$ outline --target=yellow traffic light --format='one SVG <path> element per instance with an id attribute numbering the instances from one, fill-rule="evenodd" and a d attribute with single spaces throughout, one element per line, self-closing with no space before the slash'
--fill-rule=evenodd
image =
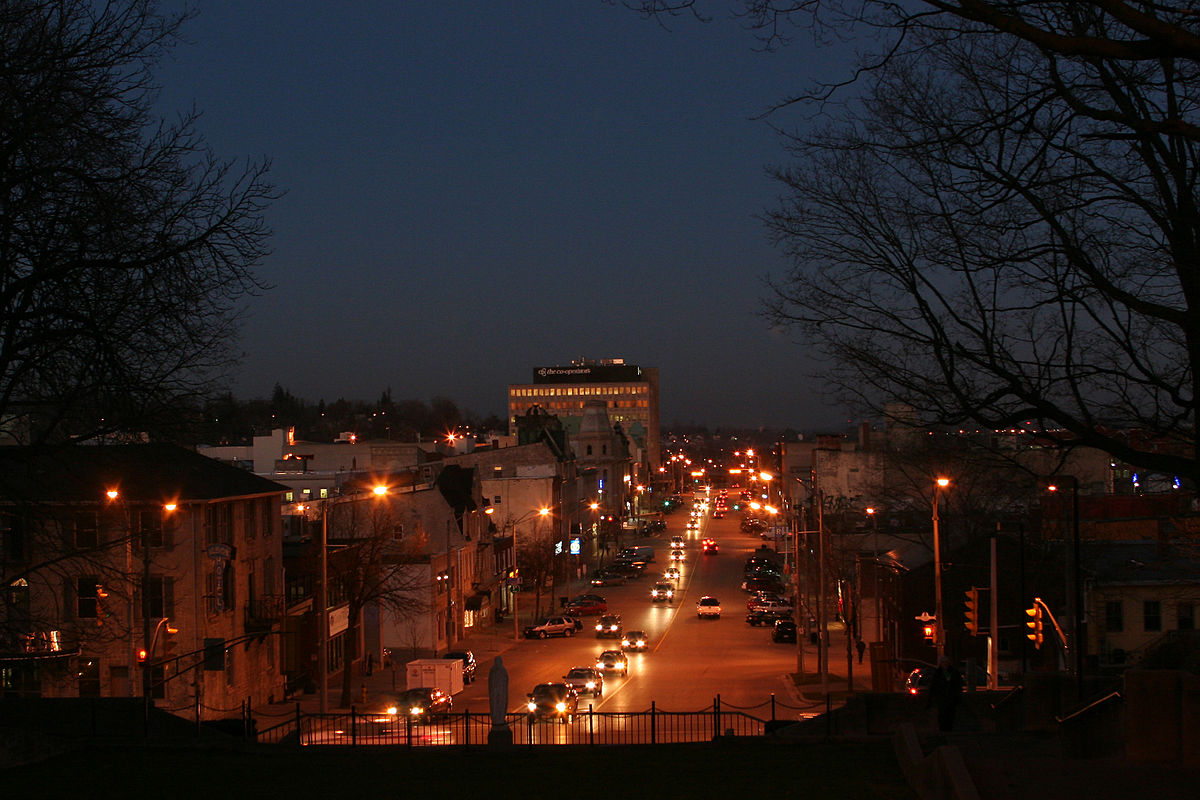
<path id="1" fill-rule="evenodd" d="M 978 603 L 979 597 L 979 590 L 973 587 L 965 591 L 965 626 L 968 632 L 973 636 L 978 635 L 979 631 Z"/>
<path id="2" fill-rule="evenodd" d="M 1043 612 L 1041 606 L 1036 604 L 1031 608 L 1027 608 L 1025 611 L 1030 618 L 1026 623 L 1028 630 L 1026 635 L 1029 640 L 1033 642 L 1036 648 L 1040 649 L 1043 642 Z"/>

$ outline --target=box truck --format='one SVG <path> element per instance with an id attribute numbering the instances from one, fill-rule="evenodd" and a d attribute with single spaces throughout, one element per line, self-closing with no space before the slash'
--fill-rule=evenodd
<path id="1" fill-rule="evenodd" d="M 462 664 L 459 660 L 436 659 L 419 659 L 406 663 L 406 689 L 412 689 L 426 687 L 439 689 L 452 695 L 461 692 L 463 688 Z"/>

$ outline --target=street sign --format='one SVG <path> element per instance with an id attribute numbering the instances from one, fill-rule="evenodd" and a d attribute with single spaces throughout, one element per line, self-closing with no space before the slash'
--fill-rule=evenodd
<path id="1" fill-rule="evenodd" d="M 914 617 L 914 619 L 924 622 L 928 622 L 932 621 L 936 619 L 936 617 L 928 613 L 923 611 L 921 615 Z"/>

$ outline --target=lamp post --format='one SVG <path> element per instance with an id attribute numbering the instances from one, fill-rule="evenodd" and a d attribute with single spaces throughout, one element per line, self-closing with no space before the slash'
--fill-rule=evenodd
<path id="1" fill-rule="evenodd" d="M 321 519 L 319 550 L 319 588 L 314 598 L 314 604 L 318 617 L 318 678 L 319 712 L 327 715 L 329 707 L 327 682 L 329 666 L 328 661 L 329 629 L 328 594 L 328 525 L 329 507 L 359 500 L 361 496 L 356 494 L 320 499 Z M 387 494 L 388 489 L 387 485 L 377 485 L 372 488 L 372 495 L 377 498 Z M 304 512 L 308 508 L 301 504 L 297 509 Z"/>
<path id="2" fill-rule="evenodd" d="M 137 540 L 142 552 L 140 576 L 142 629 L 142 647 L 139 656 L 141 671 L 141 687 L 147 724 L 149 717 L 149 709 L 152 702 L 152 671 L 154 660 L 154 647 L 158 628 L 165 620 L 159 616 L 152 625 L 151 618 L 151 598 L 149 589 L 151 577 L 150 530 L 143 524 L 139 524 L 139 529 L 136 533 Z M 125 529 L 128 542 L 132 544 L 135 539 L 132 519 L 127 505 L 124 509 L 125 517 Z M 105 494 L 109 501 L 115 503 L 121 498 L 121 491 L 116 487 L 106 490 Z M 178 506 L 173 502 L 162 503 L 160 514 L 165 515 L 174 512 Z M 130 582 L 133 582 L 132 565 L 128 563 L 128 554 L 126 568 L 130 570 Z M 130 628 L 130 638 L 133 639 L 133 627 L 131 623 Z M 160 516 L 160 527 L 163 522 Z"/>
<path id="3" fill-rule="evenodd" d="M 945 629 L 943 615 L 942 571 L 939 528 L 939 501 L 941 491 L 950 485 L 950 478 L 938 477 L 935 482 L 932 504 L 932 515 L 935 582 L 935 644 L 938 661 L 945 655 Z"/>
<path id="4" fill-rule="evenodd" d="M 511 609 L 514 622 L 514 640 L 518 640 L 520 636 L 518 597 L 520 589 L 520 581 L 518 559 L 518 549 L 517 526 L 535 514 L 543 518 L 550 514 L 550 509 L 546 505 L 522 515 L 520 518 L 508 523 L 512 528 L 513 577 L 516 582 L 510 589 L 512 605 Z"/>
<path id="5" fill-rule="evenodd" d="M 1069 483 L 1072 499 L 1072 593 L 1074 610 L 1073 631 L 1073 645 L 1075 653 L 1075 667 L 1078 699 L 1082 700 L 1084 692 L 1083 599 L 1080 542 L 1078 478 L 1074 476 L 1059 476 L 1056 480 Z M 1047 485 L 1047 490 L 1053 493 L 1059 488 L 1055 482 Z"/>

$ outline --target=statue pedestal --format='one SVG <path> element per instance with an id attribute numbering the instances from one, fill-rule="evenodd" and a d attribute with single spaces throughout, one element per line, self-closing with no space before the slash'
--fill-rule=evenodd
<path id="1" fill-rule="evenodd" d="M 514 744 L 514 739 L 513 732 L 509 726 L 495 726 L 490 729 L 488 735 L 488 748 L 498 749 L 511 748 Z"/>

